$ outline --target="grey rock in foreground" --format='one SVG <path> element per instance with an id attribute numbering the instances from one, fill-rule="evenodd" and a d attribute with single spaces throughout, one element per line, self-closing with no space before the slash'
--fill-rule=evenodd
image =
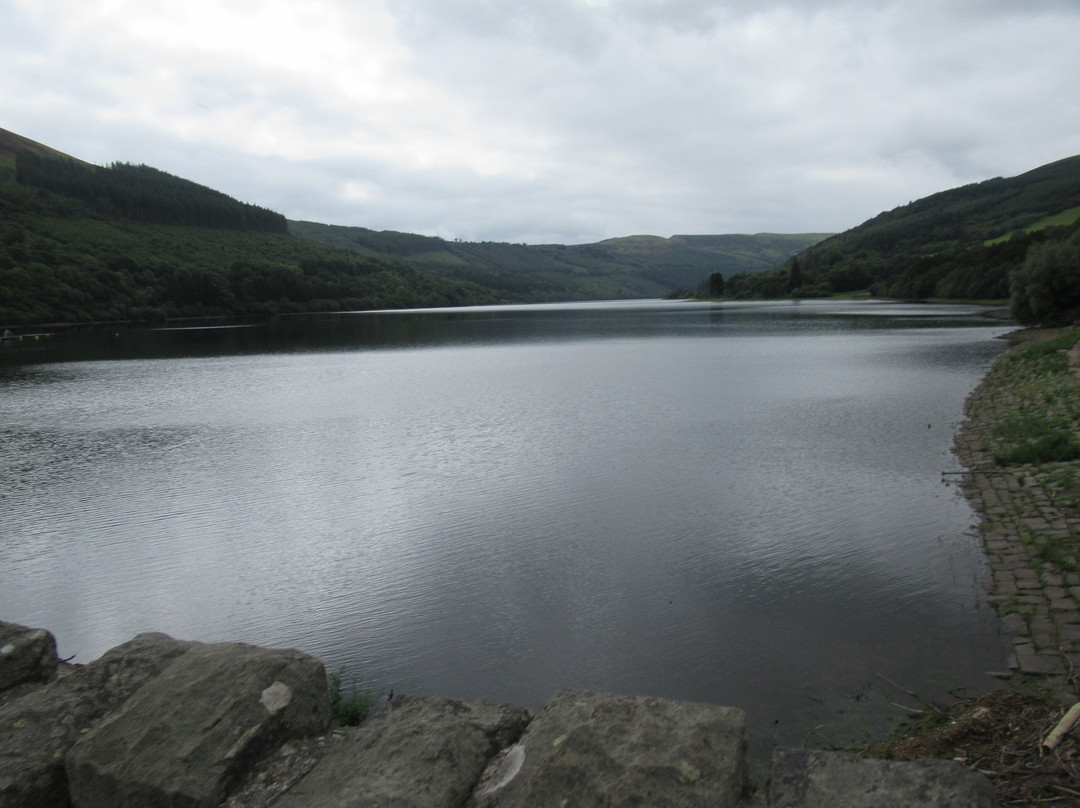
<path id="1" fill-rule="evenodd" d="M 46 683 L 56 678 L 58 662 L 55 639 L 52 634 L 43 629 L 34 629 L 12 623 L 0 622 L 0 692 L 25 683 Z"/>
<path id="2" fill-rule="evenodd" d="M 640 806 L 740 808 L 890 808 L 902 806 L 990 808 L 997 805 L 989 779 L 947 761 L 889 762 L 836 752 L 776 750 L 766 794 L 748 795 L 746 716 L 732 707 L 582 691 L 561 691 L 534 716 L 528 709 L 486 702 L 398 696 L 360 728 L 329 734 L 329 702 L 323 663 L 297 651 L 280 651 L 236 643 L 203 644 L 177 641 L 163 634 L 143 634 L 61 678 L 56 678 L 55 644 L 48 632 L 0 623 L 0 680 L 16 683 L 0 691 L 0 808 L 169 806 L 173 808 L 218 808 L 227 797 L 232 808 L 526 808 L 537 806 Z"/>
<path id="3" fill-rule="evenodd" d="M 626 697 L 588 691 L 562 690 L 544 705 L 519 742 L 507 749 L 489 766 L 468 804 L 476 808 L 533 808 L 537 806 L 664 806 L 671 808 L 706 806 L 725 808 L 738 805 L 747 785 L 747 718 L 740 709 L 644 697 Z"/>
<path id="4" fill-rule="evenodd" d="M 399 696 L 361 726 L 331 741 L 327 751 L 316 767 L 273 804 L 275 808 L 454 808 L 462 804 L 488 762 L 499 750 L 516 741 L 533 715 L 528 709 L 488 702 Z"/>
<path id="5" fill-rule="evenodd" d="M 913 805 L 922 808 L 996 808 L 997 802 L 991 782 L 984 776 L 949 761 L 925 759 L 913 762 L 902 762 L 867 759 L 848 753 L 791 749 L 776 749 L 773 756 L 768 789 L 768 808 L 908 808 Z"/>
<path id="6" fill-rule="evenodd" d="M 194 643 L 177 641 L 163 634 L 141 634 L 67 676 L 0 708 L 0 808 L 53 808 L 69 804 L 64 756 L 80 737 L 188 650 Z"/>
<path id="7" fill-rule="evenodd" d="M 269 649 L 238 643 L 219 643 L 194 646 L 78 742 L 67 755 L 67 770 L 72 803 L 78 808 L 133 808 L 137 806 L 191 806 L 195 808 L 216 808 L 234 785 L 261 756 L 289 739 L 309 737 L 330 729 L 330 713 L 325 672 L 321 661 L 299 651 Z"/>

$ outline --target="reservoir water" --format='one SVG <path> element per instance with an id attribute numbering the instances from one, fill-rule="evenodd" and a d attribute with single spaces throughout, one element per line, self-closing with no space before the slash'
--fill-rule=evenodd
<path id="1" fill-rule="evenodd" d="M 943 472 L 960 469 L 950 450 L 965 398 L 1006 345 L 996 338 L 1009 329 L 974 307 L 848 302 L 705 304 L 641 301 L 295 317 L 264 325 L 221 328 L 89 330 L 26 338 L 0 347 L 0 619 L 52 629 L 62 654 L 86 662 L 142 631 L 157 630 L 185 639 L 241 641 L 306 649 L 361 689 L 489 699 L 536 707 L 560 687 L 580 687 L 735 705 L 749 711 L 754 745 L 850 743 L 890 727 L 911 706 L 994 686 L 986 673 L 1004 667 L 1006 648 L 983 588 L 987 573 L 969 506 Z"/>

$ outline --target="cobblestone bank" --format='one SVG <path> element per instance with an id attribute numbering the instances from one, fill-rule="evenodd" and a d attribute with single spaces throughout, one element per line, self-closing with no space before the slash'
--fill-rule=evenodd
<path id="1" fill-rule="evenodd" d="M 993 456 L 1010 442 L 1008 424 L 1035 419 L 1056 424 L 1071 424 L 1075 433 L 1076 402 L 1080 400 L 1076 376 L 1080 355 L 1075 347 L 1069 353 L 1072 370 L 1051 377 L 1044 371 L 1034 375 L 1007 356 L 1001 357 L 966 403 L 966 419 L 956 439 L 956 452 L 968 471 L 962 476 L 964 493 L 983 519 L 980 528 L 992 575 L 991 599 L 1013 639 L 1014 655 L 1009 667 L 1027 674 L 1070 675 L 1080 667 L 1080 555 L 1080 489 L 1076 478 L 1078 461 L 1017 466 L 1000 465 Z M 1054 337 L 1057 333 L 1025 335 L 1025 341 Z"/>

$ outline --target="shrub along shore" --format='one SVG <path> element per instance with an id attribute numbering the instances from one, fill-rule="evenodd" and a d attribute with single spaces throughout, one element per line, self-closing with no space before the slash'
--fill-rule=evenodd
<path id="1" fill-rule="evenodd" d="M 946 708 L 929 707 L 888 741 L 862 751 L 869 755 L 897 759 L 928 757 L 955 759 L 992 777 L 1001 805 L 1077 805 L 1080 797 L 1080 743 L 1071 735 L 1053 751 L 1042 743 L 1080 693 L 1080 382 L 1080 330 L 1037 330 L 1016 331 L 1008 337 L 1016 345 L 999 358 L 966 403 L 966 418 L 956 438 L 955 451 L 967 469 L 962 476 L 964 493 L 981 518 L 980 531 L 990 570 L 990 599 L 1013 643 L 1010 684 L 1005 689 Z"/>

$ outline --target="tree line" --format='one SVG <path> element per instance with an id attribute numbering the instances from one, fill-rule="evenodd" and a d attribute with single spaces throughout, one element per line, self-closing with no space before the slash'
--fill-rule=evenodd
<path id="1" fill-rule="evenodd" d="M 714 273 L 700 283 L 697 293 L 703 297 L 740 299 L 819 298 L 863 290 L 876 297 L 911 300 L 947 299 L 960 300 L 1010 300 L 1011 315 L 1023 325 L 1062 325 L 1080 322 L 1080 220 L 1070 226 L 1016 234 L 1004 241 L 927 255 L 872 256 L 863 252 L 846 261 L 808 260 L 806 254 L 798 255 L 771 271 L 754 274 L 740 273 L 725 279 L 720 273 Z"/>

